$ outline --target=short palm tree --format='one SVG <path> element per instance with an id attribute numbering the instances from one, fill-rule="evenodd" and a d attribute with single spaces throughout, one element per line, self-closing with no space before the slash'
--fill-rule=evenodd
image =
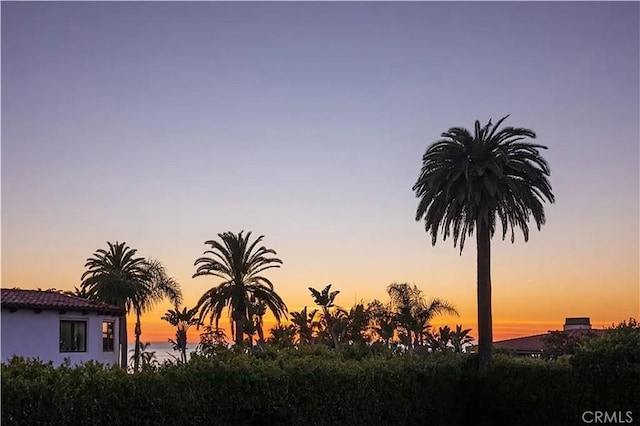
<path id="1" fill-rule="evenodd" d="M 412 286 L 407 283 L 394 283 L 388 286 L 387 291 L 391 300 L 391 304 L 394 309 L 397 323 L 403 329 L 407 337 L 410 349 L 416 345 L 422 343 L 427 332 L 430 327 L 429 322 L 436 316 L 445 314 L 458 315 L 457 310 L 448 302 L 439 298 L 425 299 L 421 290 L 414 285 Z"/>
<path id="2" fill-rule="evenodd" d="M 346 328 L 346 338 L 349 342 L 356 343 L 361 343 L 367 340 L 367 336 L 365 334 L 369 320 L 369 312 L 367 311 L 362 303 L 358 303 L 352 307 L 348 313 L 347 320 L 348 320 Z"/>
<path id="3" fill-rule="evenodd" d="M 367 309 L 369 320 L 369 329 L 375 333 L 384 343 L 386 347 L 390 347 L 390 344 L 395 335 L 397 326 L 397 320 L 390 303 L 384 304 L 376 299 L 368 304 Z"/>
<path id="4" fill-rule="evenodd" d="M 98 249 L 91 258 L 87 259 L 85 266 L 86 270 L 81 277 L 82 282 L 80 291 L 84 293 L 88 298 L 115 305 L 129 312 L 136 297 L 136 291 L 142 278 L 145 274 L 144 258 L 135 257 L 137 250 L 131 248 L 124 243 L 115 243 L 107 242 L 109 249 Z M 119 340 L 121 345 L 120 364 L 123 369 L 127 367 L 127 333 L 126 314 L 120 320 Z"/>
<path id="5" fill-rule="evenodd" d="M 182 303 L 182 295 L 179 284 L 172 278 L 168 276 L 164 267 L 158 260 L 146 260 L 142 263 L 143 274 L 138 281 L 132 302 L 132 306 L 136 315 L 134 356 L 134 371 L 138 372 L 140 364 L 140 351 L 141 323 L 140 319 L 142 314 L 153 308 L 157 303 L 166 298 L 175 305 Z"/>
<path id="6" fill-rule="evenodd" d="M 503 240 L 510 228 L 513 243 L 515 228 L 520 228 L 527 242 L 529 235 L 529 221 L 532 216 L 539 230 L 545 222 L 543 201 L 555 202 L 548 179 L 550 168 L 538 151 L 547 147 L 526 142 L 527 138 L 535 139 L 536 135 L 531 129 L 508 127 L 499 128 L 508 115 L 493 125 L 491 119 L 483 128 L 477 120 L 473 134 L 465 128 L 455 127 L 442 134 L 442 139 L 429 146 L 423 156 L 421 172 L 413 188 L 419 201 L 416 213 L 416 221 L 424 220 L 426 232 L 431 234 L 434 246 L 440 232 L 444 240 L 451 235 L 455 246 L 458 242 L 462 253 L 466 236 L 476 233 L 477 255 L 477 277 L 479 356 L 480 369 L 486 368 L 490 364 L 492 347 L 492 321 L 491 302 L 490 243 L 499 221 L 502 225 Z"/>
<path id="7" fill-rule="evenodd" d="M 143 366 L 152 367 L 157 365 L 156 351 L 149 351 L 151 344 L 150 342 L 145 343 L 141 342 L 136 342 L 137 349 L 136 347 L 130 351 L 135 353 L 130 357 L 131 364 L 135 367 L 136 359 L 140 360 Z"/>
<path id="8" fill-rule="evenodd" d="M 64 291 L 64 294 L 80 297 L 82 298 L 91 300 L 91 297 L 87 290 L 83 288 L 74 287 L 73 291 L 66 290 L 68 291 Z"/>
<path id="9" fill-rule="evenodd" d="M 455 331 L 451 331 L 450 336 L 450 340 L 453 346 L 455 352 L 459 353 L 463 352 L 464 346 L 465 344 L 469 344 L 473 341 L 473 337 L 469 335 L 472 329 L 462 329 L 462 325 L 456 325 Z"/>
<path id="10" fill-rule="evenodd" d="M 335 298 L 341 291 L 330 291 L 332 284 L 328 284 L 321 292 L 313 288 L 309 287 L 311 293 L 315 303 L 322 308 L 323 314 L 323 321 L 325 322 L 326 328 L 332 340 L 334 348 L 338 349 L 338 343 L 337 336 L 334 329 L 334 321 L 329 309 L 335 306 Z"/>
<path id="11" fill-rule="evenodd" d="M 279 267 L 283 262 L 279 259 L 270 255 L 277 255 L 274 250 L 258 245 L 262 240 L 262 235 L 250 243 L 251 231 L 244 235 L 242 230 L 238 235 L 231 232 L 217 234 L 221 241 L 211 240 L 204 242 L 212 248 L 204 252 L 205 256 L 198 258 L 194 264 L 197 268 L 193 277 L 212 275 L 223 279 L 223 282 L 204 293 L 197 304 L 201 319 L 209 315 L 211 324 L 215 318 L 217 328 L 219 320 L 224 310 L 227 309 L 231 318 L 232 331 L 235 335 L 235 343 L 238 347 L 242 345 L 244 323 L 250 319 L 250 311 L 251 299 L 264 302 L 279 324 L 281 318 L 286 316 L 287 310 L 285 303 L 275 291 L 272 282 L 260 273 L 266 270 Z"/>
<path id="12" fill-rule="evenodd" d="M 314 331 L 318 328 L 319 324 L 315 318 L 318 311 L 317 309 L 308 312 L 306 305 L 300 312 L 291 312 L 291 325 L 294 331 L 298 336 L 298 344 L 302 345 L 312 343 Z"/>
<path id="13" fill-rule="evenodd" d="M 245 324 L 245 331 L 249 336 L 249 346 L 253 346 L 253 335 L 257 333 L 258 337 L 258 341 L 257 344 L 259 348 L 264 349 L 265 340 L 264 337 L 264 328 L 263 330 L 264 323 L 263 318 L 266 313 L 266 303 L 251 296 L 248 311 L 249 316 Z"/>
<path id="14" fill-rule="evenodd" d="M 294 345 L 295 335 L 295 330 L 293 326 L 289 325 L 280 324 L 275 326 L 270 329 L 270 336 L 266 342 L 283 348 L 291 347 Z"/>
<path id="15" fill-rule="evenodd" d="M 170 339 L 169 340 L 175 350 L 179 351 L 181 356 L 181 361 L 183 364 L 187 362 L 187 348 L 188 332 L 189 328 L 195 325 L 200 325 L 197 317 L 197 308 L 188 309 L 184 307 L 181 312 L 177 304 L 174 309 L 169 310 L 160 318 L 175 327 L 176 327 L 176 340 Z"/>

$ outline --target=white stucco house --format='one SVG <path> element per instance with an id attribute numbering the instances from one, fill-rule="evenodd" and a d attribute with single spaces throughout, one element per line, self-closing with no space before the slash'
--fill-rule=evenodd
<path id="1" fill-rule="evenodd" d="M 119 365 L 119 321 L 125 312 L 119 307 L 53 291 L 10 289 L 0 289 L 1 321 L 0 347 L 2 363 L 15 356 L 38 358 L 44 361 L 53 361 L 54 365 L 61 365 L 67 357 L 73 365 L 92 360 L 111 365 Z"/>

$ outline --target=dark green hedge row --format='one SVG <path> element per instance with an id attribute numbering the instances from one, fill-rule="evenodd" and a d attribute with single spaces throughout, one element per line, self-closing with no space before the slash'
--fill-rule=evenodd
<path id="1" fill-rule="evenodd" d="M 636 423 L 640 415 L 640 370 L 634 361 L 620 369 L 604 365 L 597 359 L 582 360 L 580 365 L 559 361 L 553 362 L 497 357 L 490 370 L 482 374 L 475 372 L 472 356 L 370 357 L 357 360 L 334 356 L 295 355 L 291 350 L 259 356 L 235 355 L 220 356 L 213 359 L 194 359 L 188 365 L 162 367 L 157 371 L 147 371 L 133 375 L 91 364 L 76 368 L 59 367 L 17 359 L 2 367 L 2 425 L 66 424 L 71 425 L 113 425 L 136 424 L 161 425 L 237 424 L 274 425 L 503 425 L 583 425 L 581 417 L 584 410 L 631 410 Z M 596 379 L 610 387 L 605 394 L 597 393 Z M 589 370 L 601 375 L 588 375 Z"/>

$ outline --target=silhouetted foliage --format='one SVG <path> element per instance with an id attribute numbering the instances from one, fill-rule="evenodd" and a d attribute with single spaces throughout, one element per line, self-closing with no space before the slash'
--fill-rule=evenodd
<path id="1" fill-rule="evenodd" d="M 331 308 L 335 308 L 335 298 L 341 291 L 330 291 L 332 284 L 328 284 L 321 292 L 313 288 L 309 287 L 309 289 L 316 304 L 322 308 L 322 321 L 324 328 L 327 332 L 332 340 L 334 348 L 338 348 L 338 334 L 336 328 L 337 317 L 334 318 L 334 316 L 331 311 Z"/>
<path id="2" fill-rule="evenodd" d="M 173 349 L 180 352 L 180 360 L 183 364 L 187 362 L 187 347 L 188 331 L 190 327 L 200 325 L 199 319 L 196 318 L 197 312 L 197 308 L 187 309 L 185 306 L 181 312 L 176 304 L 175 309 L 167 311 L 161 318 L 176 328 L 175 340 L 173 339 L 167 339 L 172 345 Z"/>
<path id="3" fill-rule="evenodd" d="M 329 425 L 339 424 L 360 425 L 368 424 L 481 425 L 511 424 L 524 425 L 583 425 L 581 416 L 584 409 L 617 410 L 637 412 L 640 406 L 637 396 L 640 386 L 637 374 L 637 360 L 625 365 L 610 381 L 604 382 L 605 375 L 588 376 L 582 373 L 582 367 L 572 363 L 497 356 L 488 370 L 479 373 L 474 366 L 476 356 L 446 352 L 420 356 L 395 354 L 381 343 L 370 345 L 365 344 L 341 345 L 337 351 L 321 344 L 285 349 L 267 345 L 264 350 L 246 352 L 221 348 L 209 358 L 194 355 L 188 363 L 145 368 L 135 375 L 89 363 L 79 367 L 63 366 L 55 369 L 52 364 L 15 358 L 0 367 L 2 410 L 2 424 L 112 425 L 123 424 L 172 425 L 246 424 Z M 634 345 L 613 351 L 631 362 L 634 358 Z M 586 347 L 580 348 L 572 360 L 576 359 Z M 611 334 L 610 339 L 621 339 L 622 335 Z M 606 384 L 608 389 L 596 389 Z"/>
<path id="4" fill-rule="evenodd" d="M 576 349 L 574 354 L 569 360 L 575 371 L 585 382 L 588 392 L 589 398 L 581 402 L 586 409 L 597 405 L 600 409 L 614 411 L 635 408 L 635 413 L 640 413 L 640 358 L 640 325 L 635 318 L 630 318 L 628 322 L 624 321 L 606 331 L 600 336 L 586 340 L 582 346 Z"/>
<path id="5" fill-rule="evenodd" d="M 132 309 L 133 303 L 136 299 L 136 293 L 139 288 L 139 283 L 143 281 L 144 273 L 144 257 L 135 257 L 137 250 L 131 248 L 124 243 L 115 243 L 107 242 L 108 250 L 98 249 L 91 258 L 87 259 L 85 266 L 86 270 L 82 275 L 81 291 L 91 299 L 100 301 L 121 307 L 128 312 Z M 126 368 L 127 362 L 127 334 L 126 315 L 120 319 L 120 327 L 119 340 L 121 345 L 120 362 L 122 368 Z"/>
<path id="6" fill-rule="evenodd" d="M 542 358 L 545 359 L 557 359 L 561 356 L 574 354 L 576 351 L 583 343 L 587 339 L 595 337 L 595 333 L 588 333 L 580 334 L 564 331 L 550 331 L 549 334 L 542 338 L 543 343 Z"/>
<path id="7" fill-rule="evenodd" d="M 529 235 L 529 221 L 532 216 L 538 229 L 545 223 L 543 201 L 555 202 L 548 179 L 550 172 L 548 164 L 538 152 L 546 146 L 524 142 L 528 138 L 534 139 L 536 135 L 532 130 L 524 128 L 505 127 L 498 129 L 507 116 L 493 125 L 491 119 L 483 128 L 477 120 L 473 134 L 463 127 L 453 127 L 441 135 L 442 139 L 429 146 L 423 156 L 421 172 L 413 188 L 419 201 L 415 217 L 417 221 L 424 220 L 425 232 L 430 233 L 434 246 L 440 234 L 444 240 L 451 235 L 455 245 L 459 243 L 462 252 L 466 236 L 476 234 L 478 265 L 477 271 L 478 303 L 479 365 L 485 369 L 491 360 L 492 336 L 490 254 L 490 240 L 501 222 L 503 240 L 510 229 L 513 243 L 515 229 L 520 228 L 527 242 Z"/>
<path id="8" fill-rule="evenodd" d="M 244 330 L 248 324 L 255 324 L 251 310 L 252 304 L 257 302 L 265 304 L 279 322 L 282 317 L 286 317 L 287 309 L 285 303 L 275 291 L 272 282 L 259 273 L 271 268 L 277 268 L 282 264 L 281 260 L 269 255 L 276 255 L 276 252 L 263 246 L 257 247 L 265 236 L 261 236 L 250 243 L 251 231 L 244 235 L 242 230 L 238 235 L 231 232 L 217 234 L 221 241 L 209 240 L 204 243 L 212 248 L 203 253 L 212 257 L 203 256 L 197 259 L 194 264 L 197 268 L 193 277 L 211 275 L 224 279 L 222 283 L 206 292 L 200 299 L 197 305 L 200 313 L 200 321 L 209 315 L 211 325 L 215 318 L 216 329 L 224 309 L 228 309 L 236 345 L 242 346 Z"/>

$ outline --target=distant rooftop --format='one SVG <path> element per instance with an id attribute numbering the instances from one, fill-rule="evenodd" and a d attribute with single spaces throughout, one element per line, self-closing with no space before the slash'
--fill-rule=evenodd
<path id="1" fill-rule="evenodd" d="M 36 290 L 8 289 L 2 288 L 0 291 L 0 303 L 2 308 L 13 309 L 65 310 L 97 312 L 107 314 L 120 315 L 124 313 L 124 310 L 116 306 L 104 303 L 92 301 L 76 296 L 66 294 L 51 290 Z"/>
<path id="2" fill-rule="evenodd" d="M 564 331 L 579 329 L 591 329 L 590 317 L 574 317 L 572 318 L 565 318 Z"/>
<path id="3" fill-rule="evenodd" d="M 590 318 L 588 317 L 577 317 L 573 318 L 566 318 L 565 321 L 565 325 L 591 325 L 590 322 Z"/>
<path id="4" fill-rule="evenodd" d="M 500 347 L 512 350 L 523 355 L 536 354 L 540 354 L 544 346 L 543 338 L 549 335 L 549 333 L 535 335 L 515 338 L 492 342 L 496 347 Z M 572 318 L 566 318 L 564 326 L 563 333 L 575 336 L 581 336 L 585 334 L 593 334 L 598 335 L 604 332 L 604 330 L 596 329 L 591 329 L 590 317 L 576 317 Z"/>

